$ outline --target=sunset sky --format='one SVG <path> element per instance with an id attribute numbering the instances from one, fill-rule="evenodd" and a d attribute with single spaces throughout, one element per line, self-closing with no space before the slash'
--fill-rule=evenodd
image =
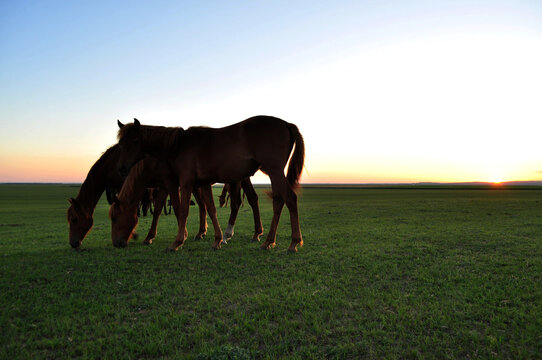
<path id="1" fill-rule="evenodd" d="M 367 183 L 542 180 L 542 1 L 317 1 L 6 1 L 0 2 L 0 182 L 82 182 L 93 163 L 116 141 L 117 119 L 130 123 L 135 116 L 144 124 L 187 127 L 198 125 L 220 127 L 260 114 L 277 116 L 297 125 L 306 139 L 306 167 L 302 183 Z M 253 182 L 266 181 L 260 173 Z"/>

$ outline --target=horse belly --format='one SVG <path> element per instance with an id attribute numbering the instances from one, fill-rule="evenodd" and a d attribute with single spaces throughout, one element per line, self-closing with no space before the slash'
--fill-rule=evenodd
<path id="1" fill-rule="evenodd" d="M 259 166 L 256 162 L 252 160 L 239 161 L 224 161 L 213 169 L 208 169 L 207 175 L 202 173 L 199 177 L 200 179 L 207 178 L 209 182 L 216 182 L 227 183 L 240 181 L 253 175 L 258 170 Z"/>

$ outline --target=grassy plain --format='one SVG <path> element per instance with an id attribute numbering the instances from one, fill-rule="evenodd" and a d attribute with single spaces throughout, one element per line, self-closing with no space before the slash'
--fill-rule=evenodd
<path id="1" fill-rule="evenodd" d="M 467 188 L 411 188 L 305 187 L 300 197 L 301 226 L 306 245 L 296 254 L 288 254 L 290 218 L 284 210 L 275 250 L 261 251 L 250 241 L 253 225 L 248 203 L 241 209 L 233 240 L 220 251 L 211 251 L 212 227 L 203 241 L 190 240 L 197 229 L 197 211 L 192 206 L 188 229 L 191 236 L 181 251 L 172 254 L 163 252 L 177 231 L 173 216 L 162 217 L 154 245 L 144 246 L 141 238 L 126 249 L 113 249 L 105 199 L 96 208 L 94 228 L 82 245 L 88 251 L 76 252 L 69 247 L 66 220 L 67 198 L 78 193 L 77 185 L 0 185 L 0 358 L 194 358 L 198 359 L 311 358 L 541 358 L 542 343 L 542 190 L 536 188 L 520 190 Z M 258 188 L 265 230 L 271 221 L 271 203 Z M 144 235 L 150 223 L 150 217 L 140 219 L 139 232 Z M 219 209 L 219 219 L 225 227 L 229 209 Z"/>

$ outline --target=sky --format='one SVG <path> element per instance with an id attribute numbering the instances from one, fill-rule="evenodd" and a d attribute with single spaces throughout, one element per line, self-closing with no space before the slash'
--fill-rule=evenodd
<path id="1" fill-rule="evenodd" d="M 306 157 L 302 183 L 377 183 L 542 180 L 542 1 L 418 1 L 321 1 L 44 1 L 4 0 L 0 2 L 0 182 L 82 182 L 91 166 L 108 147 L 116 143 L 117 119 L 127 124 L 137 117 L 143 124 L 187 127 L 200 125 L 222 127 L 260 114 L 277 116 L 298 126 L 305 139 Z M 260 172 L 252 179 L 255 183 L 268 181 Z"/>

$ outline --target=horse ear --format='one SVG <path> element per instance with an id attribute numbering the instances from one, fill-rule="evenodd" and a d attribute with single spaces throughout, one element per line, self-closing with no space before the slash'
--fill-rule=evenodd
<path id="1" fill-rule="evenodd" d="M 135 127 L 136 131 L 139 131 L 140 125 L 140 121 L 139 123 L 138 119 L 134 118 L 134 129 Z"/>
<path id="2" fill-rule="evenodd" d="M 119 129 L 125 126 L 124 125 L 124 124 L 119 121 L 121 120 L 117 120 L 117 124 L 119 128 Z"/>

